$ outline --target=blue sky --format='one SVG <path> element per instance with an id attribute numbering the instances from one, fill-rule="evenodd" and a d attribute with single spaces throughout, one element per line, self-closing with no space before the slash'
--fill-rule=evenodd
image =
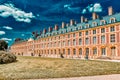
<path id="1" fill-rule="evenodd" d="M 92 12 L 96 12 L 101 15 L 99 16 L 103 16 L 107 15 L 107 7 L 112 6 L 113 6 L 114 10 L 115 13 L 120 12 L 119 1 L 119 0 L 82 0 L 0 0 L 0 39 L 6 40 L 10 45 L 14 40 L 16 38 L 24 38 L 26 39 L 31 36 L 31 32 L 34 31 L 35 31 L 39 32 L 45 28 L 47 29 L 49 26 L 54 27 L 55 24 L 61 25 L 62 21 L 68 23 L 70 19 L 72 19 L 76 20 L 79 24 L 80 20 L 80 16 L 83 15 L 88 18 L 91 19 Z"/>

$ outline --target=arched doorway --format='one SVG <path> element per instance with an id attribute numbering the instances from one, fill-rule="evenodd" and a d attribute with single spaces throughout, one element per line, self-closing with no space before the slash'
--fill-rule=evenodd
<path id="1" fill-rule="evenodd" d="M 85 59 L 88 59 L 89 55 L 89 48 L 86 48 L 86 52 L 85 56 L 86 54 Z"/>
<path id="2" fill-rule="evenodd" d="M 116 51 L 116 47 L 111 47 L 111 56 L 113 57 L 117 56 Z"/>

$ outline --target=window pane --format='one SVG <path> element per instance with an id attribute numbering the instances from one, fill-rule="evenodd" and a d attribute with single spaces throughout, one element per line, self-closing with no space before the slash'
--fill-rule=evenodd
<path id="1" fill-rule="evenodd" d="M 111 34 L 110 37 L 110 42 L 115 42 L 115 34 Z"/>

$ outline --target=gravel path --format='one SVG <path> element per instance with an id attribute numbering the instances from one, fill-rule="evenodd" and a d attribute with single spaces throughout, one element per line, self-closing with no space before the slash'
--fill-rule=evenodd
<path id="1" fill-rule="evenodd" d="M 68 78 L 61 78 L 47 79 L 31 79 L 34 80 L 120 80 L 120 74 L 113 74 L 111 75 L 106 75 L 94 76 L 82 77 Z"/>

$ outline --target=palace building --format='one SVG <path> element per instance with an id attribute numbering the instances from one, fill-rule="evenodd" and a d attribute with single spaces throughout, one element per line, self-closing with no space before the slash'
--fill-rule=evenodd
<path id="1" fill-rule="evenodd" d="M 49 29 L 48 30 L 44 29 L 42 33 L 35 39 L 30 38 L 29 40 L 25 40 L 17 42 L 14 43 L 11 47 L 11 52 L 17 55 L 29 56 L 33 56 L 50 57 L 60 57 L 60 53 L 61 54 L 66 58 L 79 58 L 83 59 L 83 58 L 87 57 L 90 59 L 95 59 L 101 57 L 108 57 L 112 59 L 120 59 L 120 13 L 113 14 L 113 10 L 112 7 L 109 7 L 108 10 L 108 15 L 103 17 L 99 17 L 96 12 L 92 14 L 92 20 L 88 20 L 82 16 L 81 17 L 81 21 L 80 23 L 76 23 L 76 21 L 72 20 L 70 20 L 70 24 L 65 24 L 63 21 L 61 27 L 59 27 L 56 24 L 54 28 L 49 27 Z"/>

